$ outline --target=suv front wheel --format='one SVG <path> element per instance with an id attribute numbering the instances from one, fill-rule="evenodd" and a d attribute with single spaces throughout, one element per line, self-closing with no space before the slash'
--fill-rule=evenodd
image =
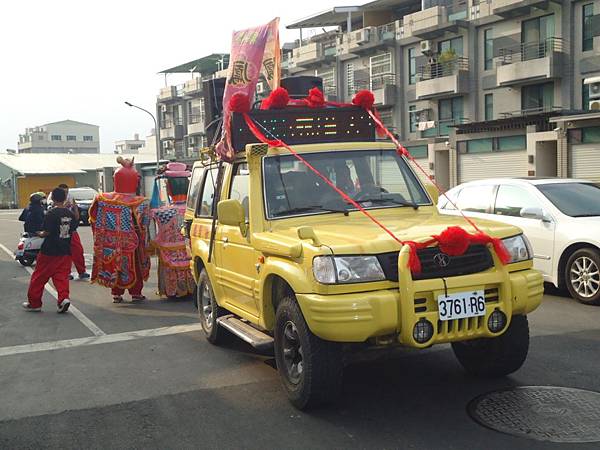
<path id="1" fill-rule="evenodd" d="M 217 322 L 217 318 L 227 313 L 223 308 L 219 307 L 216 301 L 210 280 L 207 273 L 206 269 L 203 268 L 199 276 L 196 291 L 196 300 L 200 322 L 203 330 L 208 341 L 214 344 L 218 344 L 222 342 L 226 330 L 219 326 Z"/>
<path id="2" fill-rule="evenodd" d="M 573 298 L 580 302 L 585 304 L 596 305 L 600 305 L 600 254 L 597 250 L 589 248 L 584 248 L 576 251 L 571 255 L 567 262 L 565 270 L 565 279 L 568 291 Z"/>
<path id="3" fill-rule="evenodd" d="M 452 342 L 452 348 L 458 360 L 467 372 L 473 375 L 484 377 L 501 377 L 514 372 L 520 368 L 526 359 L 529 346 L 529 330 L 527 317 L 523 315 L 517 315 L 512 317 L 511 323 L 502 335 L 492 338 L 484 338 L 461 342 Z"/>
<path id="4" fill-rule="evenodd" d="M 343 368 L 342 349 L 340 344 L 320 339 L 311 332 L 306 323 L 299 307 L 294 297 L 290 295 L 281 300 L 277 308 L 274 333 L 275 337 L 274 343 L 276 363 L 283 385 L 292 404 L 299 409 L 306 409 L 333 401 L 341 391 Z"/>

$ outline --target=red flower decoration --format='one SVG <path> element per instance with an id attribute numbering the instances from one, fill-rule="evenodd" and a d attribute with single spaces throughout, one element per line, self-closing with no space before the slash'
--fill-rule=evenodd
<path id="1" fill-rule="evenodd" d="M 314 108 L 320 108 L 324 106 L 325 102 L 324 95 L 322 91 L 315 87 L 309 90 L 309 94 L 306 100 L 309 107 Z"/>
<path id="2" fill-rule="evenodd" d="M 229 103 L 229 107 L 232 112 L 243 113 L 248 113 L 251 108 L 250 101 L 247 95 L 243 93 L 239 92 L 231 96 Z"/>
<path id="3" fill-rule="evenodd" d="M 439 236 L 433 236 L 438 241 L 440 250 L 450 256 L 455 256 L 464 255 L 470 244 L 470 234 L 460 227 L 456 226 L 452 226 L 443 231 Z"/>
<path id="4" fill-rule="evenodd" d="M 367 90 L 358 91 L 352 100 L 352 104 L 353 104 L 362 108 L 368 110 L 372 109 L 375 102 L 374 95 L 371 91 Z"/>
<path id="5" fill-rule="evenodd" d="M 287 106 L 290 99 L 288 92 L 284 87 L 279 87 L 272 91 L 268 98 L 268 109 L 282 109 Z"/>

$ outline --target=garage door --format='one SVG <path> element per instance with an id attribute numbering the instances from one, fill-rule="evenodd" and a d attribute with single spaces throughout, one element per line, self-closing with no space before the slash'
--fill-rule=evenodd
<path id="1" fill-rule="evenodd" d="M 569 157 L 569 176 L 575 178 L 590 179 L 588 180 L 600 181 L 600 162 L 599 158 L 600 154 L 600 145 L 572 145 Z"/>
<path id="2" fill-rule="evenodd" d="M 463 154 L 459 155 L 459 162 L 458 173 L 459 183 L 476 180 L 495 177 L 516 177 L 527 176 L 527 172 L 528 168 L 526 151 L 514 151 L 512 152 L 480 153 L 481 154 Z"/>

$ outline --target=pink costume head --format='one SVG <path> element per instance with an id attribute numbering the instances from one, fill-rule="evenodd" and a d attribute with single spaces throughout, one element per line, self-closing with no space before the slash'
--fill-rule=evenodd
<path id="1" fill-rule="evenodd" d="M 118 168 L 113 175 L 114 183 L 114 191 L 118 193 L 131 194 L 136 194 L 140 177 L 133 165 L 134 159 L 125 159 L 119 156 L 116 161 L 123 167 Z"/>

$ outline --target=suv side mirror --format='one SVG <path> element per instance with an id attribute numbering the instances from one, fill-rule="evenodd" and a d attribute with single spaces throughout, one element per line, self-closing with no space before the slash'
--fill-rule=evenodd
<path id="1" fill-rule="evenodd" d="M 525 207 L 520 210 L 520 216 L 524 218 L 539 220 L 546 222 L 550 222 L 551 220 L 550 216 L 541 208 L 537 207 Z"/>
<path id="2" fill-rule="evenodd" d="M 425 185 L 426 190 L 433 202 L 434 207 L 438 204 L 439 198 L 439 192 L 436 186 L 435 186 L 431 183 L 426 182 Z"/>
<path id="3" fill-rule="evenodd" d="M 229 226 L 239 226 L 241 232 L 245 237 L 247 229 L 245 213 L 242 205 L 238 200 L 232 199 L 220 201 L 217 206 L 217 217 L 220 223 Z"/>

